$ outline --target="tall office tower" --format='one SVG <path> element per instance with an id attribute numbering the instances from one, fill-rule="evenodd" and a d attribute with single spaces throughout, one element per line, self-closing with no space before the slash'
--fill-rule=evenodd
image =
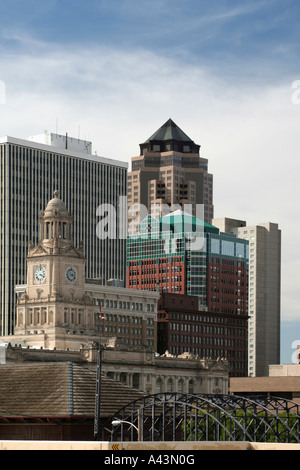
<path id="1" fill-rule="evenodd" d="M 36 223 L 40 212 L 44 209 L 56 189 L 74 217 L 73 236 L 75 246 L 82 246 L 86 260 L 86 278 L 101 278 L 105 284 L 109 279 L 122 279 L 125 283 L 126 255 L 126 237 L 107 238 L 97 230 L 99 219 L 97 208 L 105 203 L 111 204 L 116 210 L 115 225 L 117 230 L 121 214 L 126 219 L 126 206 L 124 212 L 119 205 L 119 196 L 126 196 L 127 180 L 127 163 L 92 155 L 91 143 L 82 140 L 46 133 L 40 136 L 34 136 L 26 140 L 9 137 L 0 137 L 0 248 L 0 336 L 8 335 L 13 333 L 16 300 L 13 286 L 26 283 L 26 259 L 29 243 L 38 244 L 38 228 Z"/>
<path id="2" fill-rule="evenodd" d="M 213 175 L 208 173 L 208 160 L 200 156 L 200 145 L 196 144 L 170 119 L 148 139 L 140 145 L 140 156 L 132 157 L 132 170 L 128 175 L 128 215 L 129 233 L 133 233 L 138 230 L 138 224 L 147 214 L 140 214 L 137 204 L 143 205 L 155 218 L 165 214 L 161 210 L 163 205 L 168 205 L 175 210 L 176 203 L 184 210 L 183 204 L 191 204 L 191 213 L 196 216 L 196 204 L 204 204 L 204 220 L 210 224 L 213 217 Z M 153 210 L 155 205 L 157 210 Z"/>
<path id="3" fill-rule="evenodd" d="M 218 228 L 200 220 L 181 211 L 176 211 L 157 220 L 149 215 L 140 223 L 140 232 L 127 237 L 127 287 L 136 289 L 155 290 L 158 285 L 162 293 L 177 293 L 198 296 L 200 308 L 215 312 L 242 315 L 247 314 L 247 287 L 249 246 L 247 240 L 241 240 L 235 235 L 220 232 Z"/>
<path id="4" fill-rule="evenodd" d="M 213 224 L 222 230 L 234 234 L 238 237 L 249 241 L 249 297 L 248 301 L 249 315 L 248 371 L 248 376 L 267 376 L 269 372 L 269 365 L 280 363 L 280 318 L 281 278 L 281 231 L 276 223 L 263 223 L 252 226 L 247 226 L 245 221 L 226 218 L 212 220 Z"/>

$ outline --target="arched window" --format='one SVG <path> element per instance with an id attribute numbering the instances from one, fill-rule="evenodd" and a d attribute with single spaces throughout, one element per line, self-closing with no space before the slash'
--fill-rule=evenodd
<path id="1" fill-rule="evenodd" d="M 68 316 L 68 309 L 65 309 L 64 312 L 64 324 L 67 325 L 69 321 Z"/>
<path id="2" fill-rule="evenodd" d="M 173 381 L 170 377 L 170 379 L 168 379 L 167 384 L 167 392 L 169 393 L 173 392 Z"/>
<path id="3" fill-rule="evenodd" d="M 183 379 L 180 379 L 178 383 L 178 393 L 183 393 L 184 383 Z"/>
<path id="4" fill-rule="evenodd" d="M 162 393 L 162 385 L 163 385 L 161 377 L 160 379 L 159 377 L 156 381 L 156 393 Z"/>
<path id="5" fill-rule="evenodd" d="M 47 320 L 47 309 L 43 308 L 42 307 L 41 316 L 41 322 L 42 324 L 46 324 Z"/>
<path id="6" fill-rule="evenodd" d="M 195 393 L 194 392 L 194 381 L 191 379 L 189 382 L 188 387 L 190 395 L 191 394 Z"/>

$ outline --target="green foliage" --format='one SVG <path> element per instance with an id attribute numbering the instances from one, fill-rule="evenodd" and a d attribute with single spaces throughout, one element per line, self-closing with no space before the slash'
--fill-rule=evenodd
<path id="1" fill-rule="evenodd" d="M 264 410 L 254 413 L 249 410 L 236 409 L 224 411 L 216 408 L 208 411 L 194 411 L 192 416 L 182 424 L 182 432 L 186 441 L 227 441 L 231 440 L 238 441 L 275 442 L 296 443 L 299 432 L 299 416 L 284 412 L 278 413 L 277 416 Z"/>

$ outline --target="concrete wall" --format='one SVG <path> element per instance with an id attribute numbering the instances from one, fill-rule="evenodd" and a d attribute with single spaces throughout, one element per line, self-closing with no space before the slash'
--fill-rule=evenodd
<path id="1" fill-rule="evenodd" d="M 79 450 L 128 451 L 146 450 L 151 451 L 189 451 L 214 450 L 278 450 L 300 450 L 300 444 L 264 443 L 240 442 L 150 442 L 119 442 L 115 443 L 109 442 L 90 442 L 44 441 L 0 441 L 0 450 Z M 118 453 L 115 454 L 117 458 Z"/>

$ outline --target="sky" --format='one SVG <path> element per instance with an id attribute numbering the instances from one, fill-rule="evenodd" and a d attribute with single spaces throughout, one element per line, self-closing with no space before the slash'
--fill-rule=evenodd
<path id="1" fill-rule="evenodd" d="M 90 140 L 97 155 L 128 162 L 130 170 L 131 157 L 139 155 L 139 146 L 170 118 L 193 140 L 201 146 L 201 156 L 209 160 L 209 171 L 214 175 L 214 195 L 215 217 L 230 217 L 245 220 L 250 225 L 266 222 L 277 223 L 282 231 L 282 248 L 281 363 L 293 362 L 295 344 L 300 341 L 299 283 L 300 263 L 299 245 L 300 225 L 299 221 L 300 85 L 300 55 L 299 0 L 107 0 L 86 0 L 82 2 L 66 0 L 48 0 L 44 2 L 33 0 L 0 0 L 1 22 L 0 43 L 0 135 L 23 138 L 49 131 Z"/>

